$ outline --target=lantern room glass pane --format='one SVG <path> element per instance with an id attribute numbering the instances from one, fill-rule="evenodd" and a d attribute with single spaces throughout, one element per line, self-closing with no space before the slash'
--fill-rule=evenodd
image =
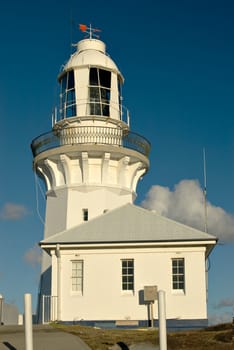
<path id="1" fill-rule="evenodd" d="M 99 88 L 97 87 L 90 87 L 89 91 L 90 95 L 90 114 L 93 115 L 101 115 L 101 108 L 100 99 Z"/>
<path id="2" fill-rule="evenodd" d="M 74 89 L 74 71 L 69 71 L 67 75 L 68 75 L 67 88 L 67 90 Z"/>
<path id="3" fill-rule="evenodd" d="M 119 75 L 118 78 L 118 97 L 119 107 L 120 115 L 120 119 L 122 119 L 122 85 L 121 80 Z"/>
<path id="4" fill-rule="evenodd" d="M 99 85 L 98 78 L 98 72 L 97 68 L 90 68 L 90 74 L 89 81 L 90 85 L 95 85 L 95 86 Z"/>
<path id="5" fill-rule="evenodd" d="M 89 81 L 89 95 L 90 115 L 97 115 L 110 116 L 110 108 L 111 84 L 111 72 L 102 69 L 94 68 L 90 68 Z"/>
<path id="6" fill-rule="evenodd" d="M 102 86 L 110 89 L 111 87 L 111 72 L 109 71 L 104 70 L 100 69 L 99 72 L 100 82 L 100 86 Z"/>
<path id="7" fill-rule="evenodd" d="M 71 117 L 76 115 L 76 99 L 75 90 L 74 71 L 72 70 L 64 74 L 60 82 L 61 87 L 60 100 L 60 111 L 62 118 Z"/>

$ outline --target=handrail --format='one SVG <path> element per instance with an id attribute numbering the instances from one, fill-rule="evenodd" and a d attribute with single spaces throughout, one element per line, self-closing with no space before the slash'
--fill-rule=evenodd
<path id="1" fill-rule="evenodd" d="M 77 116 L 80 117 L 94 116 L 97 117 L 110 117 L 113 113 L 117 115 L 120 120 L 130 126 L 130 114 L 128 109 L 121 103 L 117 103 L 112 101 L 98 100 L 92 100 L 84 99 L 78 101 L 74 100 L 64 104 L 64 106 L 60 106 L 58 114 L 57 111 L 57 107 L 55 107 L 55 114 L 53 119 L 53 124 L 60 121 Z M 108 108 L 108 114 L 103 113 L 103 108 Z"/>
<path id="2" fill-rule="evenodd" d="M 34 157 L 41 153 L 51 149 L 66 145 L 96 144 L 97 145 L 111 145 L 115 146 L 122 147 L 134 150 L 148 157 L 150 150 L 150 144 L 148 140 L 139 134 L 118 128 L 114 128 L 97 126 L 76 126 L 74 127 L 67 127 L 60 130 L 54 130 L 43 134 L 36 138 L 32 141 L 31 146 L 32 152 Z"/>

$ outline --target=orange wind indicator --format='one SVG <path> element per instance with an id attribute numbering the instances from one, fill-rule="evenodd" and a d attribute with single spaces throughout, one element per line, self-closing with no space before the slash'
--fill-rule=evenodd
<path id="1" fill-rule="evenodd" d="M 96 28 L 92 28 L 91 24 L 90 23 L 89 28 L 87 25 L 83 24 L 79 24 L 79 28 L 82 32 L 87 33 L 90 39 L 92 39 L 94 37 L 99 38 L 99 35 L 98 35 L 94 33 L 101 32 L 101 30 Z"/>
<path id="2" fill-rule="evenodd" d="M 86 32 L 87 28 L 88 27 L 84 24 L 79 24 L 79 29 L 84 32 Z"/>

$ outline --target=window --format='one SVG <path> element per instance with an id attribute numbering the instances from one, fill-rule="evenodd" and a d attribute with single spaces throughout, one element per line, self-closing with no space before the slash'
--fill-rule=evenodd
<path id="1" fill-rule="evenodd" d="M 109 116 L 110 95 L 111 81 L 111 73 L 112 72 L 101 69 L 95 68 L 90 68 L 89 83 L 90 112 L 91 115 L 100 115 Z"/>
<path id="2" fill-rule="evenodd" d="M 185 273 L 184 262 L 184 258 L 175 258 L 177 259 L 172 259 L 172 286 L 173 290 L 184 290 L 185 288 Z"/>
<path id="3" fill-rule="evenodd" d="M 73 71 L 68 71 L 62 78 L 60 82 L 61 86 L 60 101 L 60 109 L 62 117 L 62 118 L 71 117 L 76 115 L 76 109 L 75 92 L 74 71 L 72 70 Z"/>
<path id="4" fill-rule="evenodd" d="M 83 221 L 88 221 L 88 209 L 83 209 Z"/>
<path id="5" fill-rule="evenodd" d="M 122 85 L 121 80 L 119 75 L 118 77 L 118 92 L 119 96 L 118 94 L 119 98 L 119 109 L 121 113 L 121 117 L 122 115 Z"/>
<path id="6" fill-rule="evenodd" d="M 72 261 L 72 291 L 77 292 L 83 292 L 83 260 L 75 260 L 77 261 Z"/>
<path id="7" fill-rule="evenodd" d="M 126 259 L 122 260 L 122 290 L 128 290 L 133 291 L 134 289 L 134 260 L 132 259 Z"/>

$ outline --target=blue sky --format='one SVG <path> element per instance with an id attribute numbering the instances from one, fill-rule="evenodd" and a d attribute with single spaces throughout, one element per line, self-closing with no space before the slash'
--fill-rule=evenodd
<path id="1" fill-rule="evenodd" d="M 12 0 L 1 5 L 0 18 L 1 55 L 0 106 L 1 138 L 0 225 L 1 244 L 0 249 L 0 293 L 4 295 L 5 301 L 17 304 L 22 312 L 23 293 L 32 293 L 35 306 L 38 287 L 39 267 L 35 246 L 43 237 L 43 226 L 37 215 L 35 183 L 30 146 L 32 139 L 51 128 L 51 112 L 56 101 L 57 85 L 56 78 L 61 66 L 68 58 L 72 51 L 71 44 L 84 38 L 77 28 L 78 23 L 92 24 L 102 30 L 101 39 L 107 44 L 107 51 L 117 64 L 125 78 L 123 94 L 125 106 L 130 110 L 132 131 L 138 132 L 150 140 L 152 145 L 150 171 L 139 184 L 137 203 L 158 209 L 158 203 L 163 204 L 166 210 L 163 214 L 191 224 L 195 226 L 203 225 L 201 217 L 197 213 L 201 208 L 201 197 L 203 182 L 203 148 L 206 148 L 207 172 L 208 230 L 221 238 L 210 258 L 209 297 L 208 311 L 211 322 L 231 320 L 234 304 L 233 258 L 234 254 L 234 191 L 234 105 L 233 101 L 234 89 L 234 3 L 230 0 L 216 1 L 202 0 L 172 1 L 167 0 L 123 1 L 68 1 L 59 3 L 51 0 L 37 2 Z M 172 210 L 176 201 L 185 204 L 180 206 L 181 210 Z M 40 208 L 43 214 L 44 200 L 40 195 Z"/>

